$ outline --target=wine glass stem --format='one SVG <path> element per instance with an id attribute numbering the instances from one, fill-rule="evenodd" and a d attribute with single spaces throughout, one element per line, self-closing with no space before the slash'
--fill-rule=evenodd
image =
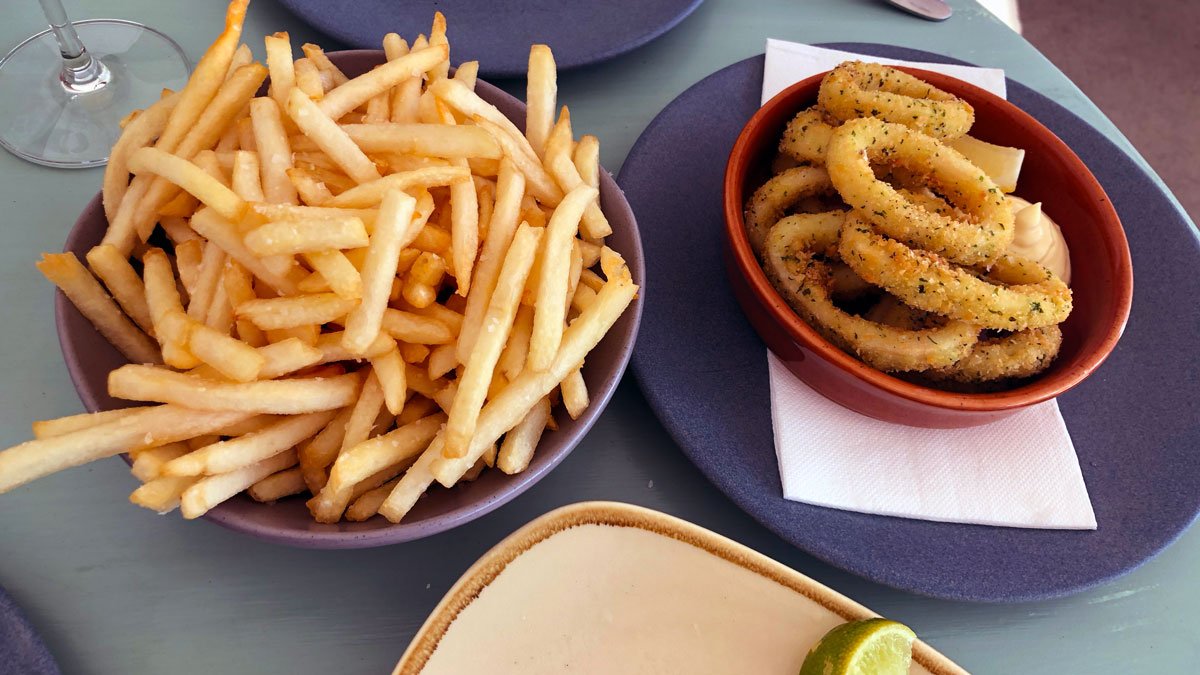
<path id="1" fill-rule="evenodd" d="M 89 54 L 74 28 L 60 0 L 39 0 L 45 16 L 58 44 L 63 60 L 63 67 L 60 74 L 60 82 L 69 93 L 76 94 L 94 92 L 108 84 L 111 75 L 107 67 Z"/>

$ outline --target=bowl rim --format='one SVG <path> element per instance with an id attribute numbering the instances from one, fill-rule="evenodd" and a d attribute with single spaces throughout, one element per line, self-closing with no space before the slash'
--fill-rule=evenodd
<path id="1" fill-rule="evenodd" d="M 645 296 L 645 258 L 636 216 L 612 174 L 601 165 L 600 175 L 601 193 L 616 199 L 618 208 L 627 213 L 630 233 L 636 254 L 625 252 L 632 276 L 639 285 L 638 296 L 618 321 L 631 317 L 624 334 L 612 329 L 607 336 L 622 338 L 619 354 L 610 373 L 602 379 L 602 386 L 590 391 L 591 403 L 574 424 L 562 447 L 545 464 L 505 478 L 506 482 L 492 494 L 423 520 L 394 523 L 385 520 L 373 529 L 342 530 L 339 524 L 323 525 L 313 522 L 310 529 L 299 530 L 282 528 L 241 516 L 222 503 L 201 517 L 228 529 L 274 543 L 300 548 L 341 549 L 378 547 L 421 539 L 453 529 L 486 515 L 521 495 L 557 467 L 587 436 L 615 394 L 628 368 L 640 328 Z M 83 364 L 87 357 L 68 339 L 67 316 L 75 308 L 60 290 L 55 289 L 55 326 L 61 352 L 73 387 L 88 413 L 104 410 L 94 391 L 88 386 Z M 96 211 L 103 219 L 102 192 L 98 192 L 85 206 L 64 241 L 63 250 L 68 253 L 79 247 L 77 241 L 83 234 L 80 226 L 86 214 Z M 349 49 L 326 52 L 333 62 L 341 67 L 343 59 L 373 58 L 382 64 L 386 54 L 380 49 Z M 476 87 L 516 103 L 519 110 L 524 110 L 525 102 L 483 79 L 478 79 Z M 119 456 L 128 464 L 132 460 L 124 453 Z M 272 504 L 255 505 L 264 508 L 273 508 Z M 512 120 L 520 125 L 523 120 Z"/>
<path id="2" fill-rule="evenodd" d="M 972 84 L 944 74 L 907 66 L 892 66 L 970 100 L 985 99 L 1015 117 L 1021 126 L 1037 129 L 1067 162 L 1102 215 L 1097 230 L 1116 251 L 1121 272 L 1112 280 L 1117 311 L 1105 324 L 1100 345 L 1080 357 L 1075 367 L 1010 390 L 985 393 L 951 392 L 911 383 L 875 369 L 829 342 L 795 313 L 768 280 L 750 246 L 744 223 L 744 181 L 750 166 L 750 147 L 764 132 L 767 119 L 780 107 L 802 108 L 797 101 L 801 93 L 819 83 L 829 71 L 818 73 L 791 85 L 763 104 L 743 127 L 730 152 L 723 180 L 723 206 L 727 251 L 757 301 L 794 342 L 859 381 L 903 399 L 926 406 L 961 412 L 991 412 L 1012 411 L 1053 399 L 1082 382 L 1104 362 L 1120 338 L 1130 314 L 1133 289 L 1132 261 L 1124 228 L 1108 196 L 1086 165 L 1066 143 L 1031 115 L 1010 102 Z"/>

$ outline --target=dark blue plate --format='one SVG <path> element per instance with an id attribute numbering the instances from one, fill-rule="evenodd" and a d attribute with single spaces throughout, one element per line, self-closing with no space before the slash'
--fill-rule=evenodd
<path id="1" fill-rule="evenodd" d="M 827 562 L 883 584 L 926 595 L 959 600 L 1006 602 L 1051 598 L 1081 591 L 1134 569 L 1175 540 L 1195 518 L 1200 504 L 1200 363 L 1195 346 L 1200 327 L 1200 251 L 1196 231 L 1163 191 L 1119 148 L 1064 107 L 1009 79 L 1008 98 L 1061 137 L 1088 164 L 1111 198 L 1127 231 L 1136 277 L 1132 312 L 1123 339 L 1097 373 L 1059 400 L 1073 439 L 1100 528 L 1093 532 L 1032 530 L 940 523 L 852 513 L 783 500 L 773 444 L 765 347 L 745 319 L 727 285 L 722 256 L 722 180 L 727 156 L 739 132 L 759 106 L 763 61 L 761 55 L 729 66 L 691 87 L 661 112 L 637 141 L 618 177 L 642 227 L 647 273 L 643 322 L 633 359 L 633 369 L 651 406 L 687 456 L 740 507 L 789 542 Z M 909 60 L 962 63 L 933 53 L 880 45 L 833 44 L 833 48 Z"/>
<path id="2" fill-rule="evenodd" d="M 60 675 L 60 671 L 55 661 L 20 609 L 0 586 L 0 673 L 19 673 L 23 675 Z"/>
<path id="3" fill-rule="evenodd" d="M 619 3 L 590 0 L 511 0 L 499 3 L 493 0 L 279 0 L 307 23 L 344 42 L 360 48 L 379 49 L 384 34 L 395 31 L 411 42 L 420 33 L 428 34 L 434 11 L 440 11 L 446 16 L 454 64 L 472 60 L 480 61 L 480 74 L 485 77 L 525 77 L 531 43 L 547 43 L 552 49 L 560 71 L 603 61 L 637 48 L 667 32 L 697 8 L 703 0 L 641 0 Z"/>

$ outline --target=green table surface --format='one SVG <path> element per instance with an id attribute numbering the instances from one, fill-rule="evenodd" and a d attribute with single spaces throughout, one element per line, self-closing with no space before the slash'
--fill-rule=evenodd
<path id="1" fill-rule="evenodd" d="M 1191 531 L 1156 559 L 1117 581 L 1067 599 L 1015 605 L 962 604 L 920 597 L 872 584 L 824 564 L 789 546 L 738 510 L 688 463 L 648 409 L 632 378 L 627 379 L 594 430 L 558 469 L 514 502 L 464 527 L 415 543 L 371 550 L 311 551 L 271 546 L 207 523 L 158 516 L 129 505 L 126 496 L 136 482 L 116 458 L 62 473 L 0 497 L 0 581 L 26 610 L 67 673 L 387 673 L 440 597 L 479 555 L 522 524 L 556 507 L 583 500 L 610 499 L 643 505 L 691 520 L 773 557 L 890 617 L 903 621 L 939 649 L 976 673 L 1195 673 L 1200 647 L 1193 609 L 1199 601 L 1200 532 Z M 940 25 L 911 18 L 873 0 L 709 0 L 674 30 L 652 44 L 609 62 L 562 75 L 559 101 L 571 105 L 576 131 L 601 137 L 604 164 L 615 172 L 645 125 L 680 92 L 717 69 L 762 52 L 767 36 L 801 42 L 868 41 L 920 48 L 1007 70 L 1008 75 L 1058 100 L 1136 155 L 1113 125 L 1069 80 L 1027 42 L 970 0 L 956 0 L 954 18 Z M 67 171 L 44 169 L 0 152 L 0 287 L 4 288 L 0 346 L 0 448 L 26 440 L 30 422 L 82 410 L 62 362 L 53 324 L 52 288 L 32 266 L 40 251 L 59 250 L 70 226 L 101 183 L 101 170 Z M 74 19 L 116 17 L 138 20 L 174 36 L 194 61 L 220 29 L 223 3 L 218 1 L 68 0 Z M 286 29 L 294 39 L 338 47 L 270 0 L 254 0 L 244 34 L 261 58 L 263 34 Z M 5 1 L 0 46 L 13 45 L 43 25 L 34 0 Z M 410 37 L 428 26 L 394 26 Z"/>

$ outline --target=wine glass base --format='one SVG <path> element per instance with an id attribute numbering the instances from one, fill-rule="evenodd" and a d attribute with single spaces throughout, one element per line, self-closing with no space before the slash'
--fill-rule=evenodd
<path id="1" fill-rule="evenodd" d="M 186 84 L 191 65 L 181 48 L 169 37 L 153 29 L 131 21 L 111 19 L 97 19 L 72 22 L 88 52 L 108 69 L 109 82 L 86 93 L 70 92 L 60 79 L 63 60 L 52 32 L 48 29 L 26 39 L 0 60 L 0 146 L 24 160 L 55 168 L 84 168 L 103 165 L 120 134 L 120 121 L 131 111 L 146 107 L 160 98 L 164 88 L 178 91 Z"/>

